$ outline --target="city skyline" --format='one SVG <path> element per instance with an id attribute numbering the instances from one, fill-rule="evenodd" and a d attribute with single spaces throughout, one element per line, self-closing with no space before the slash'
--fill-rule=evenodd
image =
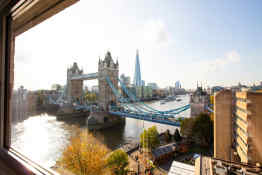
<path id="1" fill-rule="evenodd" d="M 180 1 L 167 1 L 163 3 L 156 1 L 147 2 L 143 1 L 98 1 L 90 3 L 83 0 L 18 37 L 16 42 L 15 65 L 15 89 L 21 85 L 28 89 L 49 89 L 54 83 L 65 84 L 66 80 L 66 69 L 74 62 L 78 62 L 79 66 L 83 68 L 85 73 L 97 72 L 99 56 L 103 58 L 107 50 L 111 52 L 114 59 L 118 58 L 120 67 L 120 74 L 133 75 L 136 48 L 140 50 L 140 60 L 143 79 L 147 82 L 156 82 L 160 87 L 171 86 L 179 79 L 185 88 L 195 88 L 197 81 L 202 82 L 204 86 L 213 86 L 217 85 L 226 86 L 235 85 L 239 82 L 249 85 L 260 82 L 261 71 L 258 66 L 261 62 L 261 33 L 258 29 L 262 27 L 260 20 L 262 16 L 259 10 L 261 2 L 256 0 L 249 3 L 234 1 L 218 1 L 213 3 L 201 1 L 196 2 Z M 89 86 L 98 83 L 86 81 Z"/>

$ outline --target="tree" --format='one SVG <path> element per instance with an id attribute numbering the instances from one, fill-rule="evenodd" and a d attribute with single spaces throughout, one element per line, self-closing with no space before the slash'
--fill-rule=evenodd
<path id="1" fill-rule="evenodd" d="M 213 142 L 213 122 L 208 114 L 204 113 L 203 113 L 199 115 L 195 118 L 195 121 L 192 130 L 194 139 L 202 145 L 205 146 L 210 146 Z"/>
<path id="2" fill-rule="evenodd" d="M 54 90 L 58 91 L 62 89 L 62 86 L 59 84 L 53 84 L 51 87 L 52 90 Z"/>
<path id="3" fill-rule="evenodd" d="M 149 148 L 149 150 L 156 148 L 160 143 L 159 138 L 159 134 L 157 130 L 156 126 L 152 126 L 154 127 L 148 128 L 148 130 L 144 130 L 142 134 L 141 132 L 140 139 L 140 144 L 141 144 L 143 148 Z"/>
<path id="4" fill-rule="evenodd" d="M 97 101 L 96 100 L 97 98 L 95 93 L 86 92 L 85 97 L 85 99 L 91 102 Z"/>
<path id="5" fill-rule="evenodd" d="M 109 167 L 113 169 L 114 173 L 117 175 L 123 175 L 127 174 L 127 170 L 126 168 L 128 164 L 128 157 L 127 153 L 120 149 L 117 150 L 112 153 L 111 154 L 107 160 L 107 163 Z"/>
<path id="6" fill-rule="evenodd" d="M 211 145 L 213 142 L 213 122 L 209 116 L 208 114 L 203 113 L 193 118 L 188 118 L 184 119 L 181 123 L 181 131 L 182 135 L 193 140 L 195 142 L 200 144 L 204 146 L 211 146 Z"/>
<path id="7" fill-rule="evenodd" d="M 43 96 L 40 92 L 37 94 L 36 105 L 37 109 L 40 109 L 44 103 L 44 94 Z"/>
<path id="8" fill-rule="evenodd" d="M 168 130 L 164 133 L 165 139 L 167 143 L 171 141 L 172 137 L 169 130 L 167 129 Z"/>
<path id="9" fill-rule="evenodd" d="M 174 135 L 174 139 L 177 143 L 178 142 L 182 140 L 182 137 L 181 137 L 178 129 L 176 128 Z"/>
<path id="10" fill-rule="evenodd" d="M 58 162 L 58 166 L 67 170 L 68 170 L 77 175 L 92 175 L 96 174 L 98 175 L 103 174 L 106 170 L 105 168 L 107 164 L 105 157 L 109 151 L 108 150 L 105 146 L 98 141 L 94 136 L 90 134 L 85 130 L 86 131 L 79 132 L 75 135 L 77 136 L 71 138 L 70 143 L 65 149 L 59 161 Z"/>
<path id="11" fill-rule="evenodd" d="M 181 128 L 180 131 L 183 136 L 189 139 L 193 137 L 193 133 L 192 131 L 194 123 L 194 120 L 196 119 L 192 118 L 184 118 L 186 119 L 182 120 L 181 124 Z"/>

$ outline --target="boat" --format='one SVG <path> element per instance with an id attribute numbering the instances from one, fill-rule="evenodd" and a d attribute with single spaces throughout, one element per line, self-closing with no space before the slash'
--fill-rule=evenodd
<path id="1" fill-rule="evenodd" d="M 161 105 L 166 103 L 164 102 L 166 101 L 161 101 L 160 103 Z"/>
<path id="2" fill-rule="evenodd" d="M 165 98 L 164 101 L 166 102 L 175 101 L 176 100 L 176 96 L 169 96 Z"/>

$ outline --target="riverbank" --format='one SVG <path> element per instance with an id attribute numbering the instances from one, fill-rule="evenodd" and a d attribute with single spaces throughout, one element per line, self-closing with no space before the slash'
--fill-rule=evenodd
<path id="1" fill-rule="evenodd" d="M 61 152 L 65 146 L 69 141 L 72 135 L 74 135 L 75 131 L 79 129 L 86 129 L 87 127 L 85 118 L 73 118 L 69 120 L 63 121 L 58 121 L 55 115 L 51 114 L 35 114 L 24 120 L 19 123 L 12 125 L 12 130 L 11 145 L 14 149 L 18 149 L 23 154 L 31 159 L 35 160 L 41 165 L 48 167 L 54 166 L 56 162 L 61 155 Z M 125 124 L 121 125 L 118 124 L 113 127 L 104 130 L 96 131 L 96 137 L 102 142 L 110 149 L 113 150 L 118 148 L 126 143 L 129 143 L 133 141 L 139 141 L 139 135 L 143 130 L 153 126 L 156 126 L 159 133 L 161 133 L 169 129 L 170 133 L 174 133 L 176 128 L 180 128 L 151 122 L 147 121 L 138 120 L 130 118 L 126 118 Z M 167 110 L 177 108 L 184 105 L 188 104 L 189 100 L 189 96 L 183 96 L 181 102 L 169 102 L 164 105 L 160 105 L 159 102 L 147 103 L 151 106 L 159 110 Z M 182 117 L 187 117 L 190 115 L 190 111 L 186 111 L 178 115 Z"/>
<path id="2" fill-rule="evenodd" d="M 63 113 L 65 112 L 56 113 L 55 115 L 57 120 L 60 121 L 75 119 L 77 120 L 79 118 L 88 118 L 89 114 L 91 113 L 89 112 L 75 111 L 77 112 Z"/>

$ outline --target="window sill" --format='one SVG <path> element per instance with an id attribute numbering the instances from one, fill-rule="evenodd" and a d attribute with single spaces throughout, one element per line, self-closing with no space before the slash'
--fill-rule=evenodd
<path id="1" fill-rule="evenodd" d="M 0 170 L 0 175 L 4 174 L 17 175 L 59 175 L 59 174 L 49 169 L 45 169 L 33 162 L 27 158 L 23 156 L 19 153 L 13 149 L 5 150 L 7 149 L 0 148 L 0 166 L 1 172 Z"/>

